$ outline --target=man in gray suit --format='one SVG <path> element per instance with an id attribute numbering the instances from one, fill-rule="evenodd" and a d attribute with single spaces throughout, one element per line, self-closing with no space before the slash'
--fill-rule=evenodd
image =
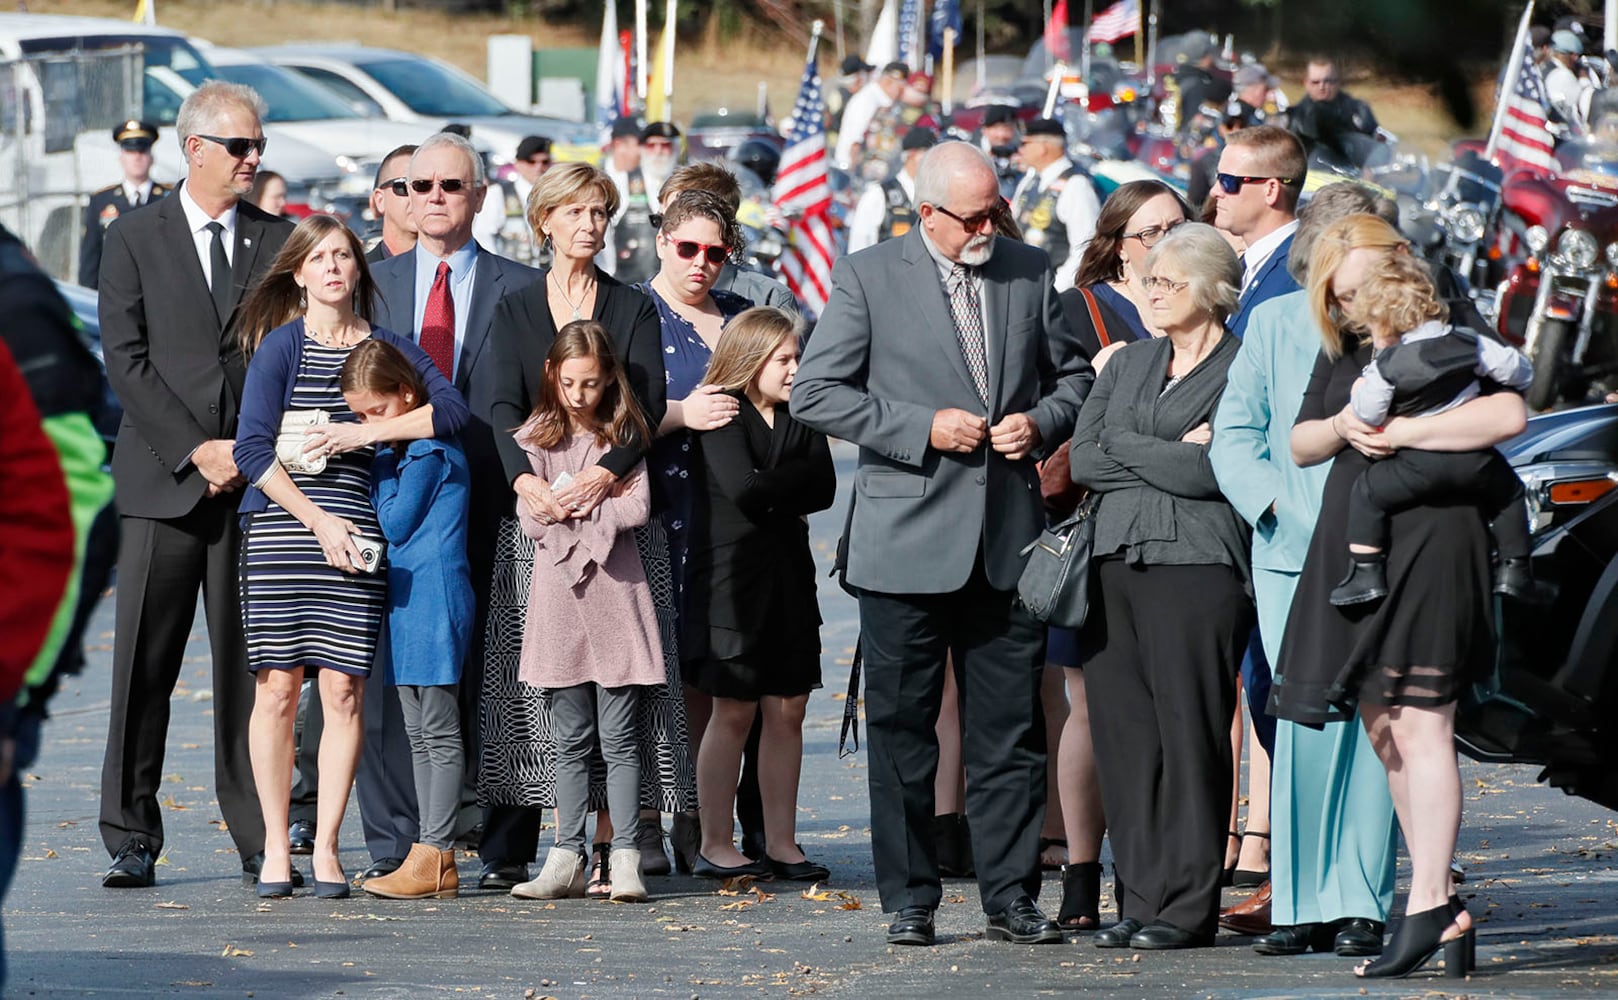
<path id="1" fill-rule="evenodd" d="M 467 400 L 474 418 L 461 435 L 472 474 L 468 555 L 474 580 L 487 581 L 491 575 L 496 527 L 512 500 L 488 420 L 491 354 L 487 339 L 498 299 L 537 280 L 540 272 L 482 249 L 472 237 L 472 226 L 488 189 L 481 158 L 462 136 L 442 132 L 426 139 L 413 153 L 407 172 L 411 215 L 419 232 L 415 248 L 376 264 L 371 271 L 377 287 L 376 324 L 417 341 Z M 366 839 L 374 864 L 365 877 L 387 874 L 397 868 L 417 836 L 416 807 L 410 759 L 395 689 L 383 683 L 384 670 L 375 670 L 367 688 L 366 745 L 357 784 Z M 462 736 L 468 747 L 468 760 L 475 763 L 486 594 L 480 594 L 471 650 L 461 680 Z M 485 836 L 482 853 L 487 862 L 492 844 Z"/>
<path id="2" fill-rule="evenodd" d="M 865 662 L 874 863 L 883 910 L 898 913 L 887 934 L 891 944 L 931 945 L 941 888 L 931 834 L 938 750 L 935 733 L 947 656 L 952 655 L 963 704 L 967 798 L 979 883 L 990 936 L 1020 943 L 1061 942 L 1061 932 L 1034 904 L 1040 885 L 1038 838 L 1045 807 L 1045 733 L 1038 695 L 1044 630 L 1015 600 L 1025 547 L 1044 526 L 1034 458 L 1068 438 L 1094 374 L 1063 318 L 1047 254 L 1023 244 L 994 238 L 995 221 L 1005 210 L 993 167 L 983 152 L 964 142 L 936 146 L 922 161 L 915 184 L 920 227 L 836 263 L 830 300 L 810 341 L 792 390 L 793 415 L 804 423 L 861 447 L 846 535 L 846 583 L 858 593 Z"/>

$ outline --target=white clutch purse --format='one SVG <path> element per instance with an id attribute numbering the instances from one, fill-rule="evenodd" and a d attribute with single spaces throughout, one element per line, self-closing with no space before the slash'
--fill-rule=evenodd
<path id="1" fill-rule="evenodd" d="M 304 452 L 307 431 L 315 427 L 330 422 L 327 410 L 317 410 L 284 411 L 276 440 L 275 450 L 278 463 L 286 472 L 313 475 L 323 472 L 327 464 L 325 455 L 308 455 Z"/>

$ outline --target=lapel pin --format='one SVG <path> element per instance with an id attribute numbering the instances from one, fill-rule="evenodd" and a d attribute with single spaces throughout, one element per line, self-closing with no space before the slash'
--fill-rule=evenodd
<path id="1" fill-rule="evenodd" d="M 244 247 L 249 247 L 253 244 L 251 238 L 244 237 L 243 242 Z"/>

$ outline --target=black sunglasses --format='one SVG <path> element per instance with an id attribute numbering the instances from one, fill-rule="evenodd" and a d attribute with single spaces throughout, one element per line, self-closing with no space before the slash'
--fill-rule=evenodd
<path id="1" fill-rule="evenodd" d="M 721 245 L 710 245 L 688 240 L 668 240 L 674 248 L 677 254 L 681 259 L 690 260 L 696 257 L 699 252 L 703 253 L 708 264 L 717 265 L 725 261 L 729 255 L 730 251 L 728 247 Z"/>
<path id="2" fill-rule="evenodd" d="M 386 189 L 396 196 L 401 197 L 407 197 L 409 192 L 408 183 L 408 179 L 404 177 L 398 177 L 384 182 L 379 185 L 379 189 Z"/>
<path id="3" fill-rule="evenodd" d="M 1242 176 L 1220 173 L 1215 176 L 1219 187 L 1227 194 L 1237 194 L 1245 184 L 1274 180 L 1283 185 L 1291 185 L 1299 183 L 1298 178 L 1287 178 L 1268 176 Z"/>
<path id="4" fill-rule="evenodd" d="M 452 194 L 469 187 L 469 183 L 458 178 L 444 178 L 436 181 L 429 179 L 417 179 L 409 181 L 409 189 L 419 194 L 428 194 L 434 189 L 435 183 L 446 194 Z"/>
<path id="5" fill-rule="evenodd" d="M 994 222 L 1000 218 L 1005 210 L 1003 205 L 997 205 L 987 211 L 966 217 L 961 216 L 940 205 L 933 205 L 935 210 L 956 221 L 969 233 L 980 232 L 985 224 Z"/>
<path id="6" fill-rule="evenodd" d="M 256 151 L 261 157 L 267 145 L 267 139 L 262 137 L 255 139 L 243 137 L 222 137 L 200 134 L 196 137 L 221 145 L 232 158 L 239 159 L 244 159 L 248 156 L 250 151 Z"/>

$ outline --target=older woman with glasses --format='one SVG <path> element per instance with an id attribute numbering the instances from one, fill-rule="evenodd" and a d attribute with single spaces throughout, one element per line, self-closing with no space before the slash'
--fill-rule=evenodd
<path id="1" fill-rule="evenodd" d="M 1209 459 L 1210 423 L 1240 343 L 1223 326 L 1236 301 L 1240 271 L 1235 255 L 1216 230 L 1200 223 L 1185 223 L 1155 246 L 1145 259 L 1152 320 L 1166 336 L 1125 345 L 1103 369 L 1081 411 L 1071 444 L 1072 479 L 1100 496 L 1093 549 L 1098 581 L 1083 634 L 1091 732 L 1107 750 L 1096 759 L 1120 889 L 1120 923 L 1095 935 L 1097 947 L 1186 948 L 1213 944 L 1219 905 L 1222 845 L 1231 788 L 1230 722 L 1235 703 L 1235 677 L 1254 617 L 1248 587 L 1249 529 L 1220 493 Z"/>

